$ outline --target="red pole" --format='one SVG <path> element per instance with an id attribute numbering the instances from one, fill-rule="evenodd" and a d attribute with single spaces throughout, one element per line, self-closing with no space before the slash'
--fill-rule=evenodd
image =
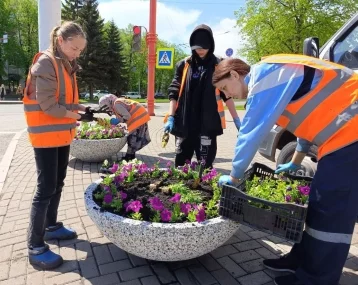
<path id="1" fill-rule="evenodd" d="M 149 33 L 147 34 L 148 56 L 148 73 L 147 96 L 147 109 L 150 116 L 155 116 L 154 109 L 154 103 L 155 75 L 156 53 L 156 43 L 157 39 L 156 30 L 156 12 L 157 0 L 150 0 L 150 6 L 149 29 Z"/>

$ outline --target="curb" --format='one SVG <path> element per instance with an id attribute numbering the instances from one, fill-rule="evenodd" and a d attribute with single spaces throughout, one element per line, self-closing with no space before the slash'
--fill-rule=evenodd
<path id="1" fill-rule="evenodd" d="M 26 130 L 25 128 L 24 130 L 17 132 L 10 142 L 8 147 L 0 163 L 0 194 L 2 190 L 7 176 L 8 171 L 10 167 L 14 153 L 16 149 L 18 142 L 23 133 L 27 131 Z"/>

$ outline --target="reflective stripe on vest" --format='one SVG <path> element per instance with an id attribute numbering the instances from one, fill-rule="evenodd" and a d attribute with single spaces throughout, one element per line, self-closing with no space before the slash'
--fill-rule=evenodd
<path id="1" fill-rule="evenodd" d="M 328 154 L 357 141 L 358 141 L 358 104 L 357 98 L 358 82 L 358 75 L 348 68 L 338 64 L 303 55 L 276 55 L 266 57 L 262 62 L 274 63 L 295 64 L 307 66 L 321 70 L 323 75 L 317 86 L 302 97 L 295 101 L 289 103 L 277 122 L 277 124 L 285 128 L 296 136 L 314 143 L 318 146 L 318 159 Z"/>
<path id="2" fill-rule="evenodd" d="M 113 103 L 116 104 L 120 104 L 122 103 L 130 106 L 130 110 L 129 112 L 131 116 L 129 120 L 126 122 L 128 131 L 129 133 L 130 134 L 141 126 L 148 122 L 150 119 L 150 117 L 147 111 L 144 106 L 137 102 L 129 99 L 123 99 L 119 98 Z M 118 116 L 122 116 L 116 112 L 114 107 L 113 109 Z"/>
<path id="3" fill-rule="evenodd" d="M 306 233 L 312 237 L 319 240 L 332 243 L 341 243 L 350 245 L 351 243 L 352 238 L 352 234 L 334 233 L 327 232 L 316 230 L 311 228 L 306 225 L 305 228 Z"/>
<path id="4" fill-rule="evenodd" d="M 33 100 L 29 98 L 28 89 L 31 83 L 31 65 L 29 72 L 23 100 L 25 115 L 28 126 L 28 130 L 30 141 L 33 147 L 38 147 L 42 148 L 64 146 L 70 144 L 75 136 L 76 120 L 68 118 L 56 118 L 45 113 L 36 99 Z M 65 106 L 67 110 L 77 112 L 79 108 L 77 84 L 75 74 L 74 77 L 74 84 L 72 84 L 72 80 L 67 71 L 63 68 L 62 64 L 58 64 L 56 60 L 52 54 L 46 51 L 41 53 L 36 54 L 32 64 L 35 64 L 42 54 L 46 54 L 51 60 L 55 70 L 57 81 L 57 87 L 56 92 L 54 95 L 60 105 Z"/>
<path id="5" fill-rule="evenodd" d="M 217 103 L 217 110 L 220 117 L 222 129 L 226 129 L 225 111 L 224 106 L 222 100 L 220 96 L 220 91 L 217 87 L 215 90 L 215 94 Z M 186 77 L 187 79 L 187 74 L 190 64 L 186 61 L 183 71 L 181 84 L 179 94 L 179 96 L 176 108 L 178 108 L 179 104 L 180 97 L 182 96 L 183 90 L 185 85 Z"/>

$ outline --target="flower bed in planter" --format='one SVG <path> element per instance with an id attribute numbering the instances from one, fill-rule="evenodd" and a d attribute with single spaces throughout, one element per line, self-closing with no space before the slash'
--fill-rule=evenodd
<path id="1" fill-rule="evenodd" d="M 215 249 L 227 241 L 239 227 L 238 223 L 218 216 L 218 207 L 221 191 L 217 186 L 218 173 L 214 170 L 204 172 L 202 182 L 197 183 L 199 165 L 195 163 L 187 164 L 181 169 L 176 169 L 168 165 L 167 169 L 161 169 L 156 165 L 150 167 L 139 161 L 135 160 L 121 165 L 113 164 L 112 173 L 87 188 L 85 195 L 86 208 L 90 217 L 106 237 L 122 249 L 135 255 L 152 260 L 171 261 L 190 259 L 203 255 Z"/>
<path id="2" fill-rule="evenodd" d="M 111 126 L 108 119 L 104 119 L 99 122 L 101 123 L 96 122 L 88 123 L 82 122 L 78 127 L 76 136 L 74 141 L 72 142 L 70 151 L 71 155 L 85 162 L 101 162 L 117 154 L 125 145 L 127 141 L 126 132 L 124 128 L 120 126 Z"/>

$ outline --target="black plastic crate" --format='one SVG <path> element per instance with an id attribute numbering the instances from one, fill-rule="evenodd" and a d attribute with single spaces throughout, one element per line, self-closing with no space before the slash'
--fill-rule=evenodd
<path id="1" fill-rule="evenodd" d="M 253 179 L 254 176 L 267 177 L 277 179 L 277 175 L 275 175 L 274 170 L 260 163 L 254 163 L 251 168 L 246 171 L 243 178 L 237 187 L 226 185 L 223 186 L 220 202 L 219 215 L 226 217 L 259 230 L 275 235 L 294 242 L 300 242 L 302 237 L 307 211 L 307 205 L 300 205 L 288 203 L 277 203 L 250 196 L 246 194 L 246 181 Z M 298 176 L 284 175 L 293 180 L 303 180 L 311 183 L 312 177 L 304 177 Z M 263 209 L 249 203 L 250 201 L 269 206 L 269 209 Z"/>

